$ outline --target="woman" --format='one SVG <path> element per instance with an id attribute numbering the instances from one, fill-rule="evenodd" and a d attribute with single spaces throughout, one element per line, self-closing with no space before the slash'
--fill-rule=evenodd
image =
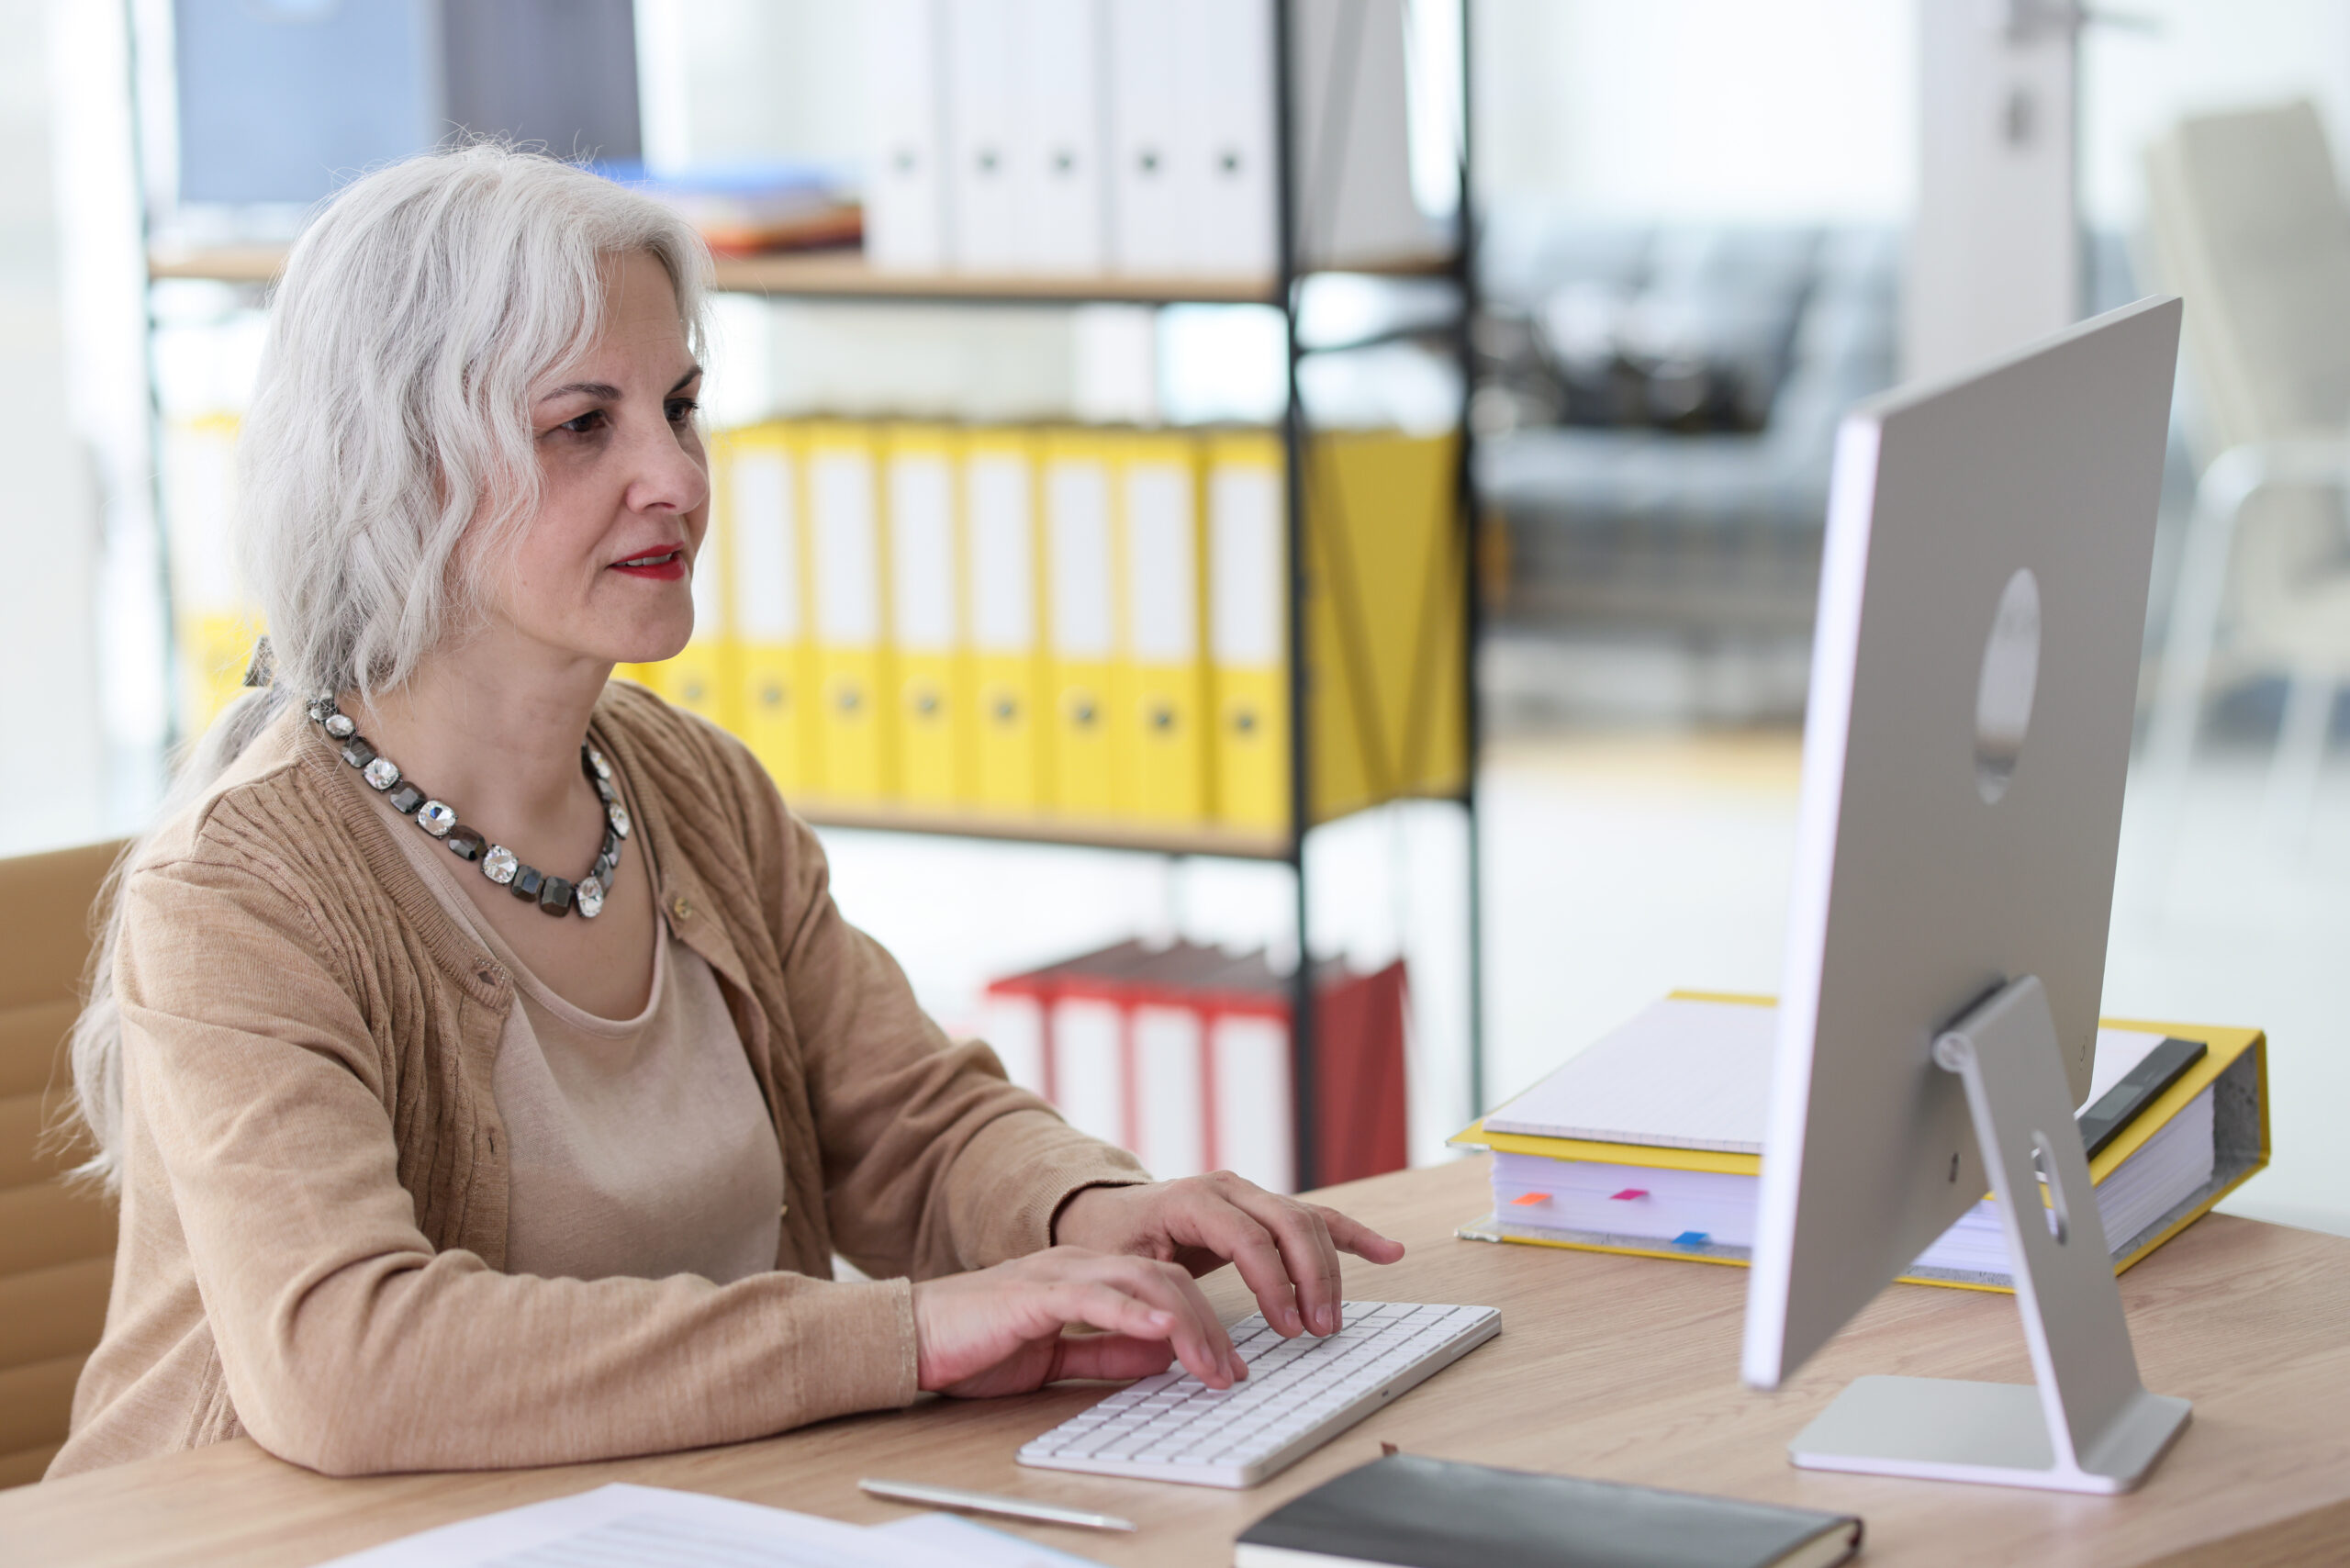
<path id="1" fill-rule="evenodd" d="M 983 1046 L 952 1046 L 917 1008 L 897 967 L 834 907 L 821 846 L 732 739 L 608 677 L 614 662 L 666 658 L 686 643 L 710 491 L 695 410 L 705 255 L 691 231 L 658 205 L 548 159 L 480 146 L 390 167 L 352 185 L 312 226 L 288 261 L 241 449 L 248 567 L 274 633 L 276 683 L 237 704 L 203 741 L 158 829 L 128 857 L 73 1051 L 79 1104 L 123 1211 L 107 1329 L 84 1374 L 56 1476 L 246 1433 L 283 1458 L 334 1473 L 554 1463 L 738 1440 L 915 1396 L 1016 1393 L 1059 1377 L 1131 1378 L 1181 1362 L 1214 1387 L 1246 1373 L 1192 1276 L 1229 1259 L 1283 1334 L 1337 1327 L 1340 1249 L 1385 1263 L 1403 1249 L 1345 1218 L 1223 1175 L 1161 1183 L 1009 1084 Z M 835 1251 L 874 1278 L 833 1281 Z"/>

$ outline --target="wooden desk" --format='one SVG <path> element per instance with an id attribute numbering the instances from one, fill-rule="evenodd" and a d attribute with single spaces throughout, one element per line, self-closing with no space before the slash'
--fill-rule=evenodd
<path id="1" fill-rule="evenodd" d="M 2350 1561 L 2350 1241 L 2224 1216 L 2208 1216 L 2121 1281 L 2146 1383 L 2196 1402 L 2193 1424 L 2139 1495 L 2101 1498 L 1806 1473 L 1788 1466 L 1783 1445 L 1850 1378 L 1865 1371 L 2028 1381 L 2025 1348 L 2009 1296 L 1895 1285 L 1790 1388 L 1767 1396 L 1743 1389 L 1736 1374 L 1746 1272 L 1726 1268 L 1456 1241 L 1450 1228 L 1486 1206 L 1483 1159 L 1360 1182 L 1333 1196 L 1411 1247 L 1407 1260 L 1385 1271 L 1356 1264 L 1348 1290 L 1361 1298 L 1494 1304 L 1505 1314 L 1504 1336 L 1262 1487 L 1239 1493 L 1024 1470 L 1012 1462 L 1016 1446 L 1098 1397 L 1091 1388 L 855 1417 L 731 1449 L 536 1472 L 329 1480 L 276 1462 L 245 1440 L 0 1495 L 0 1557 L 8 1562 L 307 1564 L 431 1526 L 616 1480 L 706 1491 L 860 1522 L 902 1512 L 856 1492 L 860 1474 L 921 1479 L 1050 1499 L 1134 1517 L 1143 1529 L 1132 1538 L 1035 1527 L 1029 1534 L 1110 1564 L 1225 1564 L 1239 1530 L 1299 1491 L 1377 1455 L 1382 1439 L 1427 1454 L 1856 1512 L 1868 1522 L 1866 1563 L 2258 1564 Z M 1209 1282 L 1220 1306 L 1246 1310 L 1229 1270 Z"/>

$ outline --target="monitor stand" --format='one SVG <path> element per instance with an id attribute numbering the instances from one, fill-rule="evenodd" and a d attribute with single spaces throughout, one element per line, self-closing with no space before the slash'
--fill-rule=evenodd
<path id="1" fill-rule="evenodd" d="M 2128 1492 L 2141 1482 L 2189 1419 L 2188 1401 L 2147 1393 L 2140 1379 L 2046 998 L 2037 978 L 2027 976 L 2004 986 L 1934 1041 L 1936 1064 L 1961 1077 L 2006 1236 L 2037 1386 L 1874 1375 L 1854 1381 L 1789 1446 L 1794 1463 L 1808 1468 L 2104 1494 Z M 2034 1156 L 2049 1175 L 2047 1204 L 2042 1203 Z"/>

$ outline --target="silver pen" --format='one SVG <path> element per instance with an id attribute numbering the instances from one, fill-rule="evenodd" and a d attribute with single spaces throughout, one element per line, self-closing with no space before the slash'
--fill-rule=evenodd
<path id="1" fill-rule="evenodd" d="M 1018 1498 L 955 1488 L 866 1477 L 857 1483 L 861 1490 L 876 1496 L 949 1509 L 976 1512 L 1105 1530 L 1133 1532 L 1138 1529 L 1133 1521 L 1114 1516 L 1085 1511 Z"/>

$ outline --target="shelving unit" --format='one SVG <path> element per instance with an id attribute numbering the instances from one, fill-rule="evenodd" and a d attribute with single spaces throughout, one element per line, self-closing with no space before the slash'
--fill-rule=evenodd
<path id="1" fill-rule="evenodd" d="M 1300 385 L 1299 366 L 1315 353 L 1299 340 L 1300 291 L 1316 270 L 1449 279 L 1458 304 L 1449 327 L 1461 382 L 1454 543 L 1463 595 L 1462 784 L 1458 795 L 1444 796 L 1464 812 L 1468 913 L 1468 1093 L 1472 1109 L 1484 1105 L 1478 817 L 1474 771 L 1481 739 L 1473 656 L 1483 623 L 1472 537 L 1477 510 L 1467 401 L 1473 384 L 1470 330 L 1476 304 L 1469 130 L 1469 10 L 1461 7 L 1460 151 L 1455 243 L 1447 252 L 1323 269 L 1307 267 L 1294 251 L 1302 191 L 1289 0 L 1273 0 L 1279 264 L 1270 277 L 1210 277 L 919 274 L 876 271 L 855 252 L 828 251 L 718 260 L 713 279 L 718 291 L 794 298 L 940 304 L 1077 305 L 1089 303 L 1269 305 L 1281 311 L 1288 351 L 1287 397 L 1281 429 L 1286 447 L 1291 827 L 1275 834 L 1209 825 L 1156 827 L 1126 822 L 1016 819 L 884 805 L 794 801 L 810 823 L 842 828 L 1067 846 L 1166 857 L 1207 857 L 1284 863 L 1292 872 L 1299 953 L 1305 956 L 1310 906 L 1305 860 L 1312 819 L 1313 770 L 1308 612 L 1310 430 Z M 1316 1008 L 1310 963 L 1301 961 L 1292 981 L 1294 1150 L 1300 1187 L 1314 1186 L 1317 1170 L 1314 1034 Z M 241 245 L 151 253 L 149 277 L 267 285 L 285 264 L 284 246 Z"/>
<path id="2" fill-rule="evenodd" d="M 856 251 L 820 250 L 715 260 L 713 282 L 717 291 L 783 297 L 858 299 L 913 302 L 1072 304 L 1100 302 L 1149 304 L 1280 304 L 1281 285 L 1273 276 L 1071 276 L 1046 274 L 915 274 L 876 271 Z M 185 249 L 159 249 L 149 257 L 150 277 L 265 285 L 276 278 L 288 251 L 283 245 L 247 244 Z M 1395 277 L 1450 275 L 1452 257 L 1439 254 L 1348 266 L 1349 272 Z"/>
<path id="3" fill-rule="evenodd" d="M 1175 857 L 1201 857 L 1282 862 L 1293 858 L 1292 842 L 1287 834 L 1270 834 L 1214 824 L 1157 826 L 1125 821 L 1059 817 L 1046 819 L 1004 816 L 880 804 L 842 803 L 795 796 L 793 811 L 813 825 L 1136 852 Z"/>

